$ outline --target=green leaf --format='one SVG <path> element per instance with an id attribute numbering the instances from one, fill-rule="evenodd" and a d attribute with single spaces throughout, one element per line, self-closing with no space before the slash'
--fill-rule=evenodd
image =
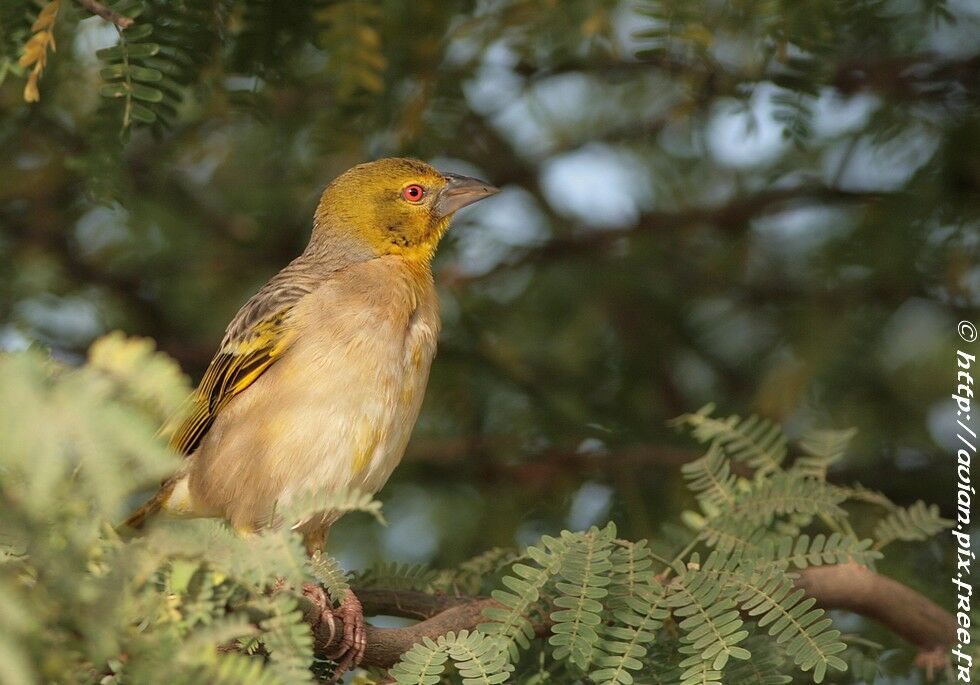
<path id="1" fill-rule="evenodd" d="M 567 658 L 580 669 L 588 670 L 600 637 L 595 627 L 600 626 L 603 609 L 602 601 L 608 593 L 606 587 L 611 582 L 608 574 L 612 569 L 611 554 L 615 531 L 610 528 L 601 530 L 593 527 L 589 532 L 575 534 L 564 531 L 561 536 L 567 547 L 558 571 L 562 581 L 556 582 L 556 588 L 561 594 L 554 601 L 554 605 L 564 610 L 551 612 L 552 634 L 549 643 L 556 648 L 552 654 L 558 662 Z"/>
<path id="2" fill-rule="evenodd" d="M 445 664 L 449 657 L 448 652 L 448 646 L 444 640 L 438 644 L 427 637 L 423 637 L 422 642 L 416 644 L 408 651 L 403 654 L 400 659 L 388 672 L 398 685 L 437 685 L 442 679 L 442 674 L 445 668 Z"/>
<path id="3" fill-rule="evenodd" d="M 717 443 L 712 443 L 708 451 L 703 457 L 682 466 L 681 470 L 689 489 L 696 494 L 708 511 L 734 506 L 736 498 L 736 477 L 731 474 L 728 460 L 723 451 Z"/>
<path id="4" fill-rule="evenodd" d="M 131 118 L 142 123 L 151 124 L 157 121 L 157 115 L 150 109 L 138 103 L 132 103 L 130 113 Z"/>
<path id="5" fill-rule="evenodd" d="M 160 82 L 163 78 L 163 74 L 157 69 L 141 67 L 136 65 L 112 64 L 100 70 L 100 75 L 103 80 L 109 81 L 127 78 L 138 81 L 147 82 Z"/>
<path id="6" fill-rule="evenodd" d="M 511 570 L 512 575 L 505 576 L 502 582 L 509 590 L 497 589 L 490 594 L 502 607 L 491 607 L 483 610 L 483 616 L 490 621 L 480 625 L 479 630 L 487 634 L 500 636 L 507 644 L 511 660 L 517 661 L 519 648 L 527 649 L 535 633 L 529 617 L 536 605 L 545 586 L 560 570 L 565 557 L 570 551 L 567 537 L 555 538 L 547 535 L 542 537 L 538 545 L 530 546 L 526 552 L 534 565 L 516 563 Z"/>
<path id="7" fill-rule="evenodd" d="M 137 23 L 124 30 L 124 35 L 126 40 L 131 43 L 141 41 L 150 36 L 153 32 L 153 26 L 148 23 Z"/>
<path id="8" fill-rule="evenodd" d="M 844 430 L 813 430 L 804 435 L 799 444 L 805 455 L 798 457 L 793 465 L 793 470 L 806 476 L 825 480 L 828 469 L 843 458 L 850 443 L 858 431 L 852 428 Z"/>
<path id="9" fill-rule="evenodd" d="M 756 471 L 757 477 L 778 471 L 786 455 L 786 440 L 780 428 L 768 420 L 755 416 L 751 416 L 744 420 L 735 415 L 722 419 L 711 417 L 715 405 L 709 404 L 692 414 L 685 414 L 671 421 L 671 425 L 679 427 L 689 427 L 695 439 L 703 443 L 714 443 L 721 447 L 733 460 L 745 463 Z"/>
<path id="10" fill-rule="evenodd" d="M 310 558 L 308 563 L 311 574 L 318 582 L 325 587 L 332 601 L 336 603 L 342 602 L 348 593 L 350 586 L 347 577 L 336 560 L 323 552 L 318 551 Z"/>
<path id="11" fill-rule="evenodd" d="M 954 522 L 941 516 L 938 505 L 926 505 L 921 499 L 906 509 L 897 509 L 878 522 L 875 528 L 876 548 L 879 549 L 896 540 L 910 541 L 925 540 L 942 531 L 953 526 Z"/>
<path id="12" fill-rule="evenodd" d="M 291 523 L 303 521 L 312 516 L 318 516 L 328 512 L 338 516 L 355 512 L 363 512 L 368 514 L 382 525 L 388 525 L 382 513 L 382 505 L 373 495 L 355 488 L 329 492 L 315 491 L 303 493 L 293 499 L 288 506 L 282 508 L 278 514 Z"/>
<path id="13" fill-rule="evenodd" d="M 163 101 L 163 92 L 159 89 L 137 83 L 132 83 L 131 88 L 132 96 L 146 102 L 156 103 Z"/>
<path id="14" fill-rule="evenodd" d="M 112 83 L 101 86 L 99 92 L 104 97 L 113 98 L 126 97 L 129 93 L 129 89 L 126 83 Z"/>
<path id="15" fill-rule="evenodd" d="M 126 59 L 140 59 L 153 56 L 160 52 L 160 45 L 155 43 L 127 43 L 101 49 L 96 52 L 96 56 L 103 61 L 112 62 L 120 61 Z"/>
<path id="16" fill-rule="evenodd" d="M 836 488 L 821 481 L 803 478 L 791 472 L 778 472 L 771 477 L 755 483 L 752 488 L 738 495 L 734 504 L 723 511 L 722 515 L 766 525 L 772 522 L 775 517 L 790 514 L 826 515 L 835 518 L 844 518 L 847 514 L 839 505 L 846 499 L 846 495 Z"/>

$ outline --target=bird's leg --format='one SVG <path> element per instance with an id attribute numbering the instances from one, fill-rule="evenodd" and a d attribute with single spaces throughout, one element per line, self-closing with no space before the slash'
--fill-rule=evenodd
<path id="1" fill-rule="evenodd" d="M 314 630 L 325 621 L 330 629 L 330 637 L 327 642 L 333 642 L 333 638 L 336 633 L 336 620 L 341 621 L 344 629 L 336 649 L 324 655 L 337 663 L 333 678 L 327 683 L 336 683 L 344 673 L 357 667 L 363 658 L 366 647 L 366 634 L 362 605 L 353 591 L 348 590 L 339 607 L 335 609 L 323 589 L 318 584 L 306 583 L 303 587 L 303 595 L 314 605 L 313 624 Z"/>
<path id="2" fill-rule="evenodd" d="M 329 622 L 331 639 L 335 633 L 335 619 L 341 621 L 343 626 L 343 633 L 336 650 L 325 655 L 338 663 L 331 683 L 336 682 L 346 671 L 357 667 L 363 658 L 366 647 L 366 631 L 362 605 L 354 592 L 348 589 L 339 607 L 335 609 L 321 586 L 313 583 L 306 583 L 303 587 L 303 594 L 319 611 L 318 623 Z M 321 524 L 303 530 L 304 542 L 308 553 L 311 557 L 324 551 L 330 524 Z"/>
<path id="3" fill-rule="evenodd" d="M 326 656 L 338 662 L 334 677 L 338 679 L 346 671 L 356 668 L 363 658 L 366 648 L 366 635 L 363 608 L 360 601 L 352 590 L 348 589 L 346 594 L 339 608 L 333 610 L 333 616 L 341 621 L 343 625 L 343 635 L 336 651 Z"/>

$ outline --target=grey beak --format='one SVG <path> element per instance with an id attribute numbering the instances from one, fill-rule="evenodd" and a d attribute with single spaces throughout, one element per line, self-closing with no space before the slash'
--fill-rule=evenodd
<path id="1" fill-rule="evenodd" d="M 499 192 L 499 188 L 476 178 L 453 174 L 443 174 L 448 183 L 439 192 L 433 205 L 435 214 L 438 219 L 442 219 L 460 209 Z"/>

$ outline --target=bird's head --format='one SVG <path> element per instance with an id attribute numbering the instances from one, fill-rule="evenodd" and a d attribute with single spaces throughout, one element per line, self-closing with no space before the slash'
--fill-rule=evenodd
<path id="1" fill-rule="evenodd" d="M 394 254 L 430 260 L 454 213 L 459 209 L 498 192 L 494 186 L 474 178 L 442 173 L 424 162 L 402 158 L 388 158 L 355 166 L 338 177 L 325 189 L 316 212 L 312 244 L 343 245 L 377 256 Z"/>

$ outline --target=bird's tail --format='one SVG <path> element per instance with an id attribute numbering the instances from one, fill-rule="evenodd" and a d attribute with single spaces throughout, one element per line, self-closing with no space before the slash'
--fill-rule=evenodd
<path id="1" fill-rule="evenodd" d="M 137 509 L 121 524 L 117 527 L 116 532 L 124 539 L 137 535 L 155 515 L 161 511 L 173 488 L 173 483 L 168 481 L 146 502 Z"/>

